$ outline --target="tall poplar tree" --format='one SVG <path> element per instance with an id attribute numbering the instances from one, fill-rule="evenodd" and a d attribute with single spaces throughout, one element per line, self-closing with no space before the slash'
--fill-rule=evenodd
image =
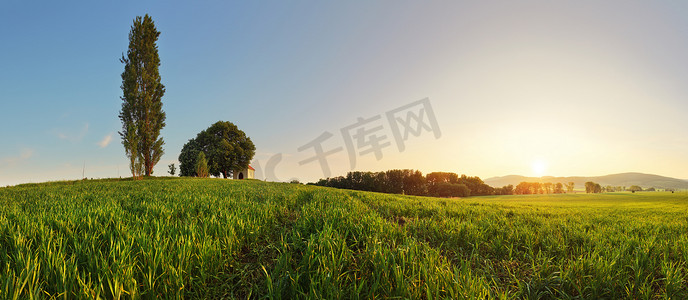
<path id="1" fill-rule="evenodd" d="M 150 176 L 153 172 L 153 167 L 157 164 L 164 153 L 163 146 L 164 142 L 160 135 L 160 131 L 165 125 L 166 114 L 162 109 L 161 99 L 166 91 L 159 73 L 160 60 L 156 43 L 160 34 L 157 30 L 151 17 L 146 14 L 144 17 L 136 17 L 129 33 L 129 46 L 126 56 L 123 54 L 120 60 L 124 65 L 124 71 L 121 75 L 123 96 L 120 97 L 123 102 L 119 117 L 122 122 L 122 130 L 120 134 L 126 153 L 130 160 L 132 173 L 134 177 L 140 176 L 140 169 L 136 164 L 142 164 L 145 175 Z"/>

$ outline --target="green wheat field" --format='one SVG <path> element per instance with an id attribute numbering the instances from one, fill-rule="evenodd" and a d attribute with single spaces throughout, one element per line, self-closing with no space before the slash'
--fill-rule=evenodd
<path id="1" fill-rule="evenodd" d="M 438 298 L 615 299 L 688 299 L 688 194 L 664 192 L 474 197 L 462 199 L 427 198 L 342 190 L 294 184 L 231 180 L 227 179 L 172 179 L 76 181 L 24 185 L 0 189 L 0 297 L 14 299 L 41 298 L 71 299 L 78 298 L 128 299 L 133 298 L 261 298 L 278 299 L 311 298 L 325 299 L 392 298 L 434 299 Z"/>

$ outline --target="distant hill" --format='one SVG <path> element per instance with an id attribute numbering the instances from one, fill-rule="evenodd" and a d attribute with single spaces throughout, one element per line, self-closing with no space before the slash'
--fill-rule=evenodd
<path id="1" fill-rule="evenodd" d="M 484 182 L 489 185 L 495 187 L 500 187 L 511 184 L 515 186 L 521 182 L 540 182 L 544 183 L 548 182 L 555 183 L 562 182 L 560 183 L 574 182 L 577 190 L 584 187 L 585 182 L 590 181 L 597 183 L 603 186 L 609 185 L 614 186 L 624 186 L 628 187 L 632 185 L 637 185 L 643 188 L 648 188 L 653 187 L 662 189 L 666 188 L 679 189 L 688 189 L 688 180 L 679 179 L 651 174 L 637 173 L 624 173 L 601 176 L 585 177 L 581 176 L 563 177 L 554 177 L 550 176 L 538 177 L 529 177 L 517 175 L 510 175 L 485 179 Z"/>

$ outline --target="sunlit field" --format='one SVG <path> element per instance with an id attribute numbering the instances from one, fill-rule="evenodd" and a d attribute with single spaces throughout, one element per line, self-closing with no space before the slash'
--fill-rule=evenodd
<path id="1" fill-rule="evenodd" d="M 421 298 L 601 298 L 612 299 L 687 298 L 688 222 L 688 194 L 659 192 L 559 195 L 502 196 L 447 199 L 391 195 L 290 184 L 212 179 L 155 179 L 138 181 L 83 181 L 26 185 L 0 189 L 0 297 L 5 298 L 222 298 Z"/>

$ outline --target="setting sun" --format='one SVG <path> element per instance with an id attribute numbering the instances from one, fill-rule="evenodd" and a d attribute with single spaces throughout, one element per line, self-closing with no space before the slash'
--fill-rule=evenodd
<path id="1" fill-rule="evenodd" d="M 533 162 L 531 166 L 534 177 L 535 176 L 539 177 L 544 176 L 547 169 L 547 165 L 545 161 L 539 159 L 534 161 Z"/>

